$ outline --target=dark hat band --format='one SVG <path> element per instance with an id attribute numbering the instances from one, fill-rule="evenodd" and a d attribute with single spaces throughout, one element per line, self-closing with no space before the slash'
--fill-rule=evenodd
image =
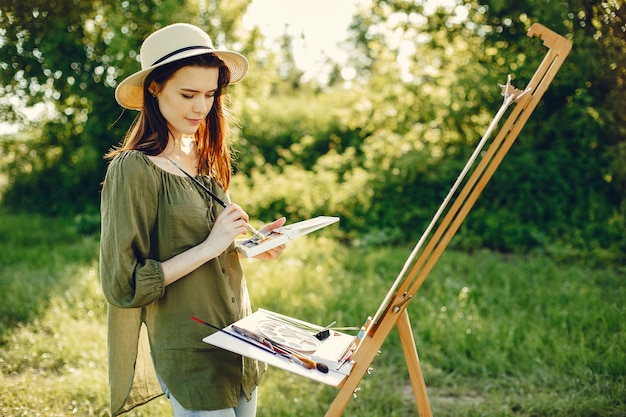
<path id="1" fill-rule="evenodd" d="M 206 46 L 189 46 L 187 47 L 181 48 L 170 53 L 162 57 L 153 63 L 152 66 L 156 65 L 175 55 L 189 50 L 198 49 L 206 49 L 210 51 L 214 49 Z"/>

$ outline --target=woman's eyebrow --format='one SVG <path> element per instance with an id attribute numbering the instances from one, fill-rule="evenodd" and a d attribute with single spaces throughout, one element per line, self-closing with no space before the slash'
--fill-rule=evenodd
<path id="1" fill-rule="evenodd" d="M 185 87 L 181 88 L 181 91 L 193 93 L 200 93 L 201 91 L 196 89 L 188 88 L 183 88 Z M 208 90 L 207 93 L 217 92 L 217 88 L 213 88 L 215 89 Z"/>

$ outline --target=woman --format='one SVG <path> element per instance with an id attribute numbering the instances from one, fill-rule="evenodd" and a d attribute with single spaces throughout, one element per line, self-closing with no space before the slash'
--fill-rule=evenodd
<path id="1" fill-rule="evenodd" d="M 103 185 L 101 207 L 102 223 L 100 271 L 103 290 L 109 305 L 109 359 L 112 415 L 119 415 L 166 392 L 176 416 L 250 417 L 256 414 L 256 388 L 265 369 L 265 365 L 201 342 L 208 328 L 190 320 L 194 315 L 216 326 L 224 327 L 251 313 L 249 297 L 233 240 L 248 229 L 248 215 L 236 204 L 230 203 L 224 208 L 186 175 L 183 170 L 199 180 L 223 201 L 227 201 L 231 170 L 231 157 L 227 139 L 228 125 L 222 96 L 228 84 L 238 82 L 247 74 L 248 61 L 236 52 L 215 49 L 208 35 L 198 28 L 187 24 L 174 24 L 156 31 L 145 40 L 140 51 L 142 70 L 123 80 L 116 89 L 115 98 L 122 107 L 141 111 L 120 148 L 112 150 L 107 156 L 110 162 Z M 282 253 L 283 245 L 258 256 L 262 259 L 274 259 Z M 267 232 L 285 224 L 282 218 L 260 229 Z"/>

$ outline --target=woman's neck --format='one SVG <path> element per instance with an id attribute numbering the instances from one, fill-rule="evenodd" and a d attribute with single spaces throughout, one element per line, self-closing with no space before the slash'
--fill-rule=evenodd
<path id="1" fill-rule="evenodd" d="M 196 175 L 197 166 L 196 147 L 195 137 L 189 136 L 185 136 L 176 139 L 170 138 L 166 148 L 159 156 L 168 159 L 172 160 L 185 169 L 185 170 L 193 175 Z"/>

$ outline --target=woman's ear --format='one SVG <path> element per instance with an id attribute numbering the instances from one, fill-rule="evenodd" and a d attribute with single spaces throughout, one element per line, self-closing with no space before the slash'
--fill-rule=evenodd
<path id="1" fill-rule="evenodd" d="M 156 95 L 159 91 L 158 84 L 154 81 L 152 81 L 149 86 L 148 89 L 148 90 L 153 97 L 156 97 Z"/>

